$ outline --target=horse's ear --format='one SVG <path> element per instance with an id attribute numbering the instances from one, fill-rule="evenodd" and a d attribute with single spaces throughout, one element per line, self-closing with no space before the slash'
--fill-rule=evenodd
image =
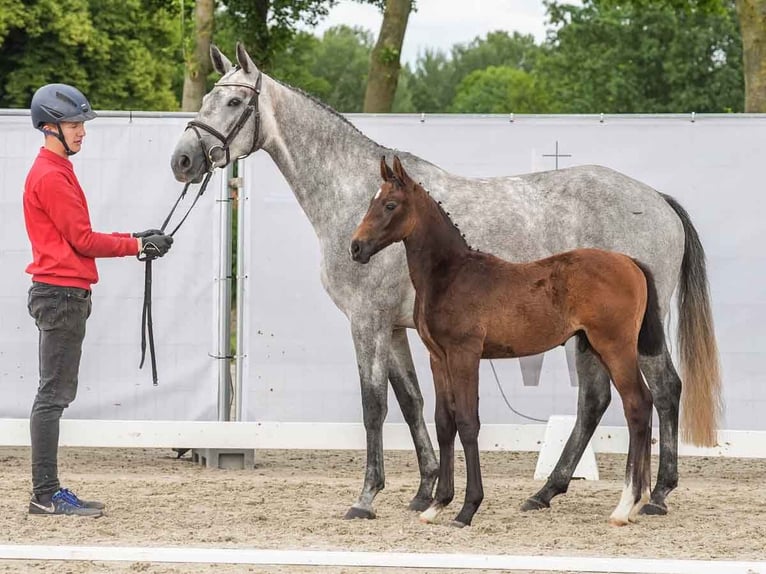
<path id="1" fill-rule="evenodd" d="M 244 46 L 241 42 L 237 42 L 236 47 L 237 62 L 238 62 L 240 68 L 247 74 L 257 71 L 257 68 Z"/>
<path id="2" fill-rule="evenodd" d="M 216 45 L 211 44 L 210 49 L 210 57 L 214 68 L 219 74 L 224 75 L 232 68 L 232 62 L 218 49 Z"/>
<path id="3" fill-rule="evenodd" d="M 393 173 L 391 169 L 386 162 L 385 155 L 381 156 L 381 162 L 380 166 L 382 179 L 387 182 L 393 178 Z"/>
<path id="4" fill-rule="evenodd" d="M 411 179 L 404 169 L 397 155 L 395 155 L 393 161 L 393 174 L 400 180 L 405 184 L 411 181 Z"/>

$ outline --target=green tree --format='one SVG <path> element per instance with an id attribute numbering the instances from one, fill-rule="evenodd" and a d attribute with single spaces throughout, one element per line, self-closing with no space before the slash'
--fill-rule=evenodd
<path id="1" fill-rule="evenodd" d="M 536 43 L 533 36 L 516 32 L 510 34 L 505 31 L 494 31 L 487 34 L 485 38 L 476 38 L 468 44 L 458 44 L 453 47 L 451 52 L 456 72 L 461 79 L 475 70 L 485 69 L 490 66 L 507 66 L 530 72 L 534 69 L 535 64 L 540 48 Z"/>
<path id="2" fill-rule="evenodd" d="M 743 94 L 742 50 L 733 0 L 705 0 L 684 2 L 669 0 L 663 2 L 599 0 L 584 0 L 581 6 L 545 0 L 549 18 L 555 30 L 549 34 L 545 52 L 537 61 L 536 72 L 553 96 L 554 111 L 574 113 L 610 112 L 615 113 L 645 113 L 742 111 Z"/>
<path id="3" fill-rule="evenodd" d="M 275 55 L 269 72 L 272 77 L 309 93 L 324 101 L 331 90 L 331 85 L 325 77 L 314 75 L 315 62 L 322 43 L 321 39 L 307 32 L 298 32 L 285 47 L 282 51 Z"/>
<path id="4" fill-rule="evenodd" d="M 25 4 L 20 0 L 0 0 L 0 45 L 1 47 L 10 30 L 21 27 L 26 23 L 25 12 Z"/>
<path id="5" fill-rule="evenodd" d="M 445 53 L 439 50 L 427 50 L 417 59 L 415 70 L 410 74 L 405 73 L 408 78 L 408 84 L 411 94 L 411 101 L 417 112 L 436 113 L 446 111 L 453 99 L 456 85 L 455 78 L 454 64 Z"/>
<path id="6" fill-rule="evenodd" d="M 345 112 L 362 112 L 367 81 L 368 67 L 373 44 L 373 38 L 370 32 L 358 27 L 337 26 L 326 31 L 316 51 L 311 74 L 327 81 L 330 87 L 329 91 L 324 94 L 322 99 L 338 111 Z"/>
<path id="7" fill-rule="evenodd" d="M 329 10 L 334 4 L 336 0 L 223 0 L 226 16 L 236 34 L 236 39 L 242 41 L 256 64 L 264 70 L 269 71 L 276 55 L 285 50 L 298 31 L 298 25 L 302 22 L 310 26 L 315 25 L 321 17 L 326 16 Z"/>
<path id="8" fill-rule="evenodd" d="M 25 3 L 25 11 L 21 15 L 16 11 L 1 11 L 0 37 L 5 39 L 0 45 L 0 107 L 27 107 L 36 88 L 48 82 L 70 83 L 81 89 L 97 109 L 133 109 L 166 110 L 179 108 L 174 88 L 178 87 L 180 34 L 173 2 L 152 0 L 70 0 L 65 3 L 54 0 L 34 0 Z"/>
<path id="9" fill-rule="evenodd" d="M 372 34 L 366 30 L 341 25 L 326 30 L 321 39 L 306 32 L 297 33 L 283 51 L 274 57 L 270 74 L 275 78 L 310 93 L 340 112 L 360 112 L 362 108 L 370 52 L 372 48 Z"/>
<path id="10" fill-rule="evenodd" d="M 475 70 L 466 76 L 459 85 L 453 102 L 449 111 L 459 113 L 538 113 L 546 111 L 548 105 L 543 91 L 539 89 L 532 75 L 524 70 L 508 67 L 490 66 L 484 69 Z"/>
<path id="11" fill-rule="evenodd" d="M 412 103 L 416 111 L 431 113 L 448 111 L 455 97 L 457 87 L 466 76 L 477 70 L 482 70 L 492 66 L 510 68 L 532 72 L 542 48 L 536 45 L 533 36 L 516 33 L 510 34 L 505 31 L 489 32 L 485 38 L 479 37 L 467 44 L 458 44 L 452 47 L 449 56 L 443 52 L 426 50 L 417 60 L 415 70 L 408 79 Z"/>

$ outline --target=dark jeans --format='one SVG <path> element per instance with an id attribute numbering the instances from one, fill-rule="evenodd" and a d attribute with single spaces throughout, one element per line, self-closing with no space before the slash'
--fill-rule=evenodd
<path id="1" fill-rule="evenodd" d="M 30 417 L 32 472 L 33 492 L 38 495 L 53 493 L 60 487 L 57 469 L 57 461 L 59 434 L 59 422 L 63 411 L 74 400 L 77 391 L 79 367 L 86 323 L 91 311 L 91 301 L 90 292 L 79 288 L 63 287 L 35 282 L 29 290 L 28 307 L 30 315 L 34 318 L 39 331 L 39 386 Z"/>

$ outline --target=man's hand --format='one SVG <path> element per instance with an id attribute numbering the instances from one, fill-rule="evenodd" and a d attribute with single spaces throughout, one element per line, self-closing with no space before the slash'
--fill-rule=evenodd
<path id="1" fill-rule="evenodd" d="M 145 231 L 139 232 L 135 232 L 130 235 L 135 238 L 146 238 L 153 235 L 162 235 L 165 233 L 161 230 L 155 229 L 150 229 Z"/>
<path id="2" fill-rule="evenodd" d="M 158 234 L 154 234 L 139 238 L 140 246 L 140 250 L 138 256 L 140 260 L 153 259 L 164 256 L 169 250 L 173 242 L 173 237 L 162 233 Z"/>

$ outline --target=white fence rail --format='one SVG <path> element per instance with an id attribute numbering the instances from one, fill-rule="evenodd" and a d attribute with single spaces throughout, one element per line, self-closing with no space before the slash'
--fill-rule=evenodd
<path id="1" fill-rule="evenodd" d="M 178 447 L 208 448 L 365 450 L 365 428 L 359 423 L 220 422 L 206 421 L 135 421 L 62 419 L 61 424 L 60 445 L 72 447 L 173 448 Z M 518 451 L 537 452 L 542 447 L 546 426 L 542 424 L 487 424 L 482 426 L 478 443 L 482 451 Z M 766 431 L 721 430 L 718 434 L 718 447 L 704 448 L 680 444 L 679 454 L 683 456 L 766 458 Z M 627 453 L 628 435 L 626 427 L 602 426 L 597 429 L 591 444 L 596 453 Z M 29 424 L 27 419 L 0 419 L 0 446 L 29 446 Z M 401 423 L 384 424 L 384 446 L 391 450 L 409 450 L 413 448 L 408 426 Z M 427 425 L 434 444 L 436 438 L 434 425 Z M 657 444 L 653 445 L 653 452 L 657 454 Z"/>

